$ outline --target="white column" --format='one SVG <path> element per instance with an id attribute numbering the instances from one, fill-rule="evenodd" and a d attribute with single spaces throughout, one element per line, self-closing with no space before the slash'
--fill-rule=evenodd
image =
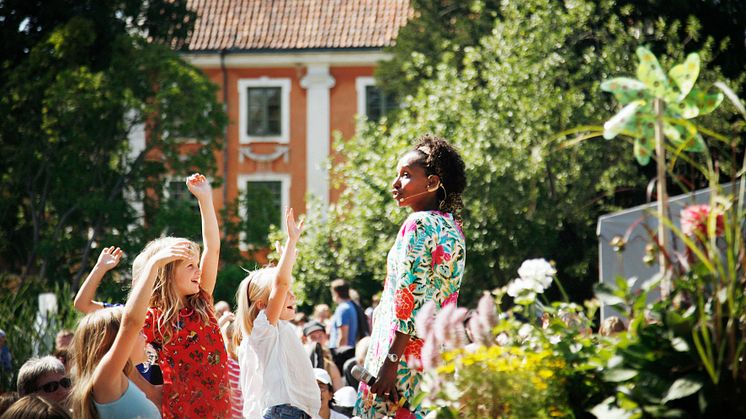
<path id="1" fill-rule="evenodd" d="M 329 204 L 329 179 L 328 172 L 324 166 L 330 154 L 330 89 L 335 85 L 335 79 L 329 74 L 329 64 L 309 64 L 307 74 L 301 81 L 301 86 L 307 90 L 307 128 L 306 132 L 307 138 L 307 192 L 321 200 L 325 209 Z"/>

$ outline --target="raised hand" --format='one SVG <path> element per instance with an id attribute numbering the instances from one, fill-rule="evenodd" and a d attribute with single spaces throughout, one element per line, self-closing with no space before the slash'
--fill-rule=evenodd
<path id="1" fill-rule="evenodd" d="M 97 261 L 96 265 L 104 270 L 108 271 L 116 267 L 120 261 L 123 255 L 122 250 L 118 247 L 112 246 L 103 249 Z"/>
<path id="2" fill-rule="evenodd" d="M 288 207 L 285 212 L 287 233 L 288 235 L 288 240 L 294 242 L 292 243 L 297 243 L 298 239 L 299 239 L 302 232 L 305 220 L 301 218 L 300 222 L 296 222 L 293 209 Z"/>
<path id="3" fill-rule="evenodd" d="M 190 175 L 186 180 L 186 183 L 189 190 L 198 200 L 212 198 L 212 190 L 211 186 L 209 182 L 204 175 L 197 173 Z"/>
<path id="4" fill-rule="evenodd" d="M 195 256 L 188 241 L 183 241 L 162 249 L 153 256 L 151 260 L 157 265 L 162 266 L 177 260 L 187 260 Z"/>

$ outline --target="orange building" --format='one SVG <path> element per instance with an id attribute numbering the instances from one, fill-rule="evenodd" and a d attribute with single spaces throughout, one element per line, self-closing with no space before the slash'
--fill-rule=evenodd
<path id="1" fill-rule="evenodd" d="M 326 164 L 330 155 L 334 132 L 339 131 L 345 139 L 354 135 L 357 114 L 364 114 L 375 120 L 394 103 L 376 87 L 372 76 L 377 63 L 388 58 L 381 49 L 392 44 L 400 28 L 413 15 L 408 0 L 193 0 L 189 6 L 199 15 L 184 58 L 205 72 L 212 81 L 221 88 L 220 97 L 225 104 L 229 120 L 224 151 L 218 158 L 219 173 L 225 180 L 223 190 L 215 192 L 217 208 L 239 197 L 246 197 L 239 207 L 244 218 L 260 224 L 258 231 L 243 238 L 245 243 L 260 242 L 265 225 L 282 223 L 281 209 L 289 205 L 303 212 L 310 194 L 327 206 L 339 193 L 331 189 Z"/>

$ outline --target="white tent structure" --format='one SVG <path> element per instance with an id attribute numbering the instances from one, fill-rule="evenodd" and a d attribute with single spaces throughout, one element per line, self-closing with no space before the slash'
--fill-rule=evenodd
<path id="1" fill-rule="evenodd" d="M 657 202 L 649 203 L 599 217 L 597 228 L 597 234 L 599 241 L 599 265 L 600 281 L 614 286 L 617 277 L 629 278 L 634 277 L 638 279 L 633 288 L 638 289 L 648 280 L 660 271 L 657 256 L 653 265 L 646 265 L 643 261 L 646 245 L 653 241 L 653 235 L 657 234 L 658 220 L 656 215 L 657 207 Z M 669 217 L 677 228 L 680 228 L 680 216 L 681 210 L 688 206 L 696 204 L 710 204 L 710 187 L 687 194 L 669 197 Z M 682 252 L 685 248 L 684 244 L 673 234 L 669 232 L 670 242 L 667 247 L 669 254 L 673 252 Z M 610 242 L 617 236 L 627 239 L 623 250 L 616 252 Z M 602 306 L 601 311 L 601 319 L 614 315 L 621 315 L 611 308 Z M 731 184 L 721 185 L 723 193 L 730 193 L 733 188 Z M 651 292 L 650 298 L 659 298 L 660 293 L 656 290 Z"/>

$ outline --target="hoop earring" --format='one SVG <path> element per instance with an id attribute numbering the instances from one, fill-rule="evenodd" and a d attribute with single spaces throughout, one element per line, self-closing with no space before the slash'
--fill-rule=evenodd
<path id="1" fill-rule="evenodd" d="M 442 211 L 444 211 L 445 201 L 446 203 L 447 197 L 448 197 L 447 192 L 442 182 L 441 182 L 439 186 L 443 191 L 444 193 L 444 198 L 440 201 L 439 205 L 439 209 Z"/>

